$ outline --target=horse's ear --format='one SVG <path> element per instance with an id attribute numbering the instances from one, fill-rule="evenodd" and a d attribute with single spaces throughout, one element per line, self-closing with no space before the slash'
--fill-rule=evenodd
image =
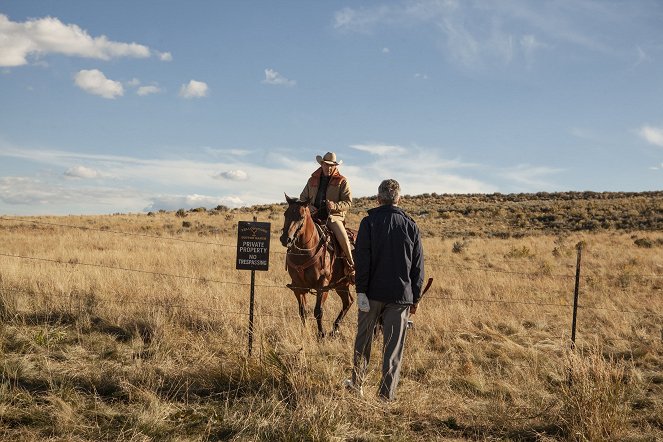
<path id="1" fill-rule="evenodd" d="M 306 206 L 310 205 L 311 201 L 311 199 L 312 198 L 308 197 L 305 199 L 300 201 L 301 204 Z"/>
<path id="2" fill-rule="evenodd" d="M 289 205 L 297 201 L 297 199 L 296 198 L 292 198 L 290 197 L 284 192 L 285 197 L 287 202 Z"/>

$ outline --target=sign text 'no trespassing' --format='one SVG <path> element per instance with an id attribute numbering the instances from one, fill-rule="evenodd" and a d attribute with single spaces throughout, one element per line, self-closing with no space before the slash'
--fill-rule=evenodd
<path id="1" fill-rule="evenodd" d="M 267 271 L 269 262 L 270 227 L 270 223 L 262 222 L 249 222 L 239 221 L 238 226 L 237 256 L 236 269 L 241 270 L 258 270 Z"/>

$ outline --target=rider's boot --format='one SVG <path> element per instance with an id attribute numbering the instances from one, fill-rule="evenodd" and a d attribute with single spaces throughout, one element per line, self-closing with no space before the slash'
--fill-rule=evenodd
<path id="1" fill-rule="evenodd" d="M 355 267 L 353 263 L 351 263 L 346 257 L 345 274 L 351 284 L 355 285 Z"/>
<path id="2" fill-rule="evenodd" d="M 335 221 L 330 223 L 330 227 L 342 249 L 346 263 L 345 268 L 345 275 L 352 285 L 355 283 L 355 268 L 352 254 L 351 245 L 344 226 L 341 221 Z"/>

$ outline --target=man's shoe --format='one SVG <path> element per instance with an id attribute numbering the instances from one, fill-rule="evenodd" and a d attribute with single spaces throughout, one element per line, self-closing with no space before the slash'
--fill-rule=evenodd
<path id="1" fill-rule="evenodd" d="M 378 394 L 378 399 L 381 403 L 388 404 L 392 403 L 396 400 L 395 399 L 391 399 L 386 396 L 382 395 L 383 394 Z"/>

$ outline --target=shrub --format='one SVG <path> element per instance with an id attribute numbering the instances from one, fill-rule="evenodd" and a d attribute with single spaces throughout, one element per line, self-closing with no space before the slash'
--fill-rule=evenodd
<path id="1" fill-rule="evenodd" d="M 629 412 L 629 404 L 634 388 L 627 372 L 627 364 L 623 361 L 605 360 L 598 350 L 594 350 L 590 354 L 572 353 L 567 354 L 565 367 L 570 377 L 568 382 L 560 384 L 560 394 L 562 402 L 561 418 L 562 424 L 571 440 L 585 441 L 612 440 L 617 440 L 627 427 Z"/>
<path id="2" fill-rule="evenodd" d="M 187 215 L 186 211 L 183 209 L 179 209 L 178 211 L 177 209 L 176 216 L 179 217 L 186 217 Z"/>
<path id="3" fill-rule="evenodd" d="M 652 240 L 648 238 L 639 238 L 634 241 L 635 245 L 642 248 L 652 248 L 654 244 Z"/>
<path id="4" fill-rule="evenodd" d="M 519 248 L 512 247 L 510 251 L 505 255 L 508 258 L 527 258 L 531 256 L 532 256 L 532 254 L 530 250 L 527 246 L 523 246 Z"/>
<path id="5" fill-rule="evenodd" d="M 466 250 L 468 243 L 465 241 L 455 241 L 452 247 L 452 252 L 455 253 L 461 253 Z"/>

